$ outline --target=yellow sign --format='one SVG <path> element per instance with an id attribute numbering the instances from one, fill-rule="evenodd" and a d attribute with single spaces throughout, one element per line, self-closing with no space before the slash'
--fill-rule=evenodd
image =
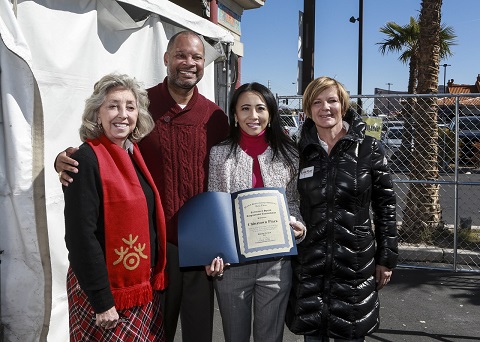
<path id="1" fill-rule="evenodd" d="M 366 135 L 368 135 L 374 137 L 379 140 L 381 139 L 382 125 L 382 119 L 377 117 L 362 117 L 363 120 L 366 124 Z"/>

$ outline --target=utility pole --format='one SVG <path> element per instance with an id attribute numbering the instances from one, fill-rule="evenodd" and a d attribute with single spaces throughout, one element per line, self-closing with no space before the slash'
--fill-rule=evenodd
<path id="1" fill-rule="evenodd" d="M 390 114 L 390 99 L 388 96 L 387 100 L 387 104 L 388 114 Z M 389 82 L 387 83 L 388 89 L 388 94 L 390 94 L 390 86 L 394 84 Z"/>
<path id="2" fill-rule="evenodd" d="M 443 84 L 444 88 L 443 87 L 443 92 L 446 93 L 446 69 L 448 66 L 452 66 L 448 64 L 444 64 L 442 65 L 444 68 L 444 80 Z"/>
<path id="3" fill-rule="evenodd" d="M 358 95 L 362 95 L 362 84 L 363 62 L 363 20 L 364 22 L 363 13 L 363 0 L 359 0 L 359 15 L 356 19 L 353 15 L 349 20 L 352 24 L 358 21 L 359 25 L 358 42 L 358 76 L 357 91 Z M 359 96 L 358 101 L 359 113 L 361 113 L 362 101 Z"/>
<path id="4" fill-rule="evenodd" d="M 303 56 L 302 69 L 301 90 L 302 95 L 308 84 L 313 80 L 314 76 L 314 50 L 315 28 L 315 0 L 304 0 L 303 22 L 302 33 L 302 58 Z"/>
<path id="5" fill-rule="evenodd" d="M 363 23 L 364 19 L 363 12 L 363 0 L 359 0 L 359 34 L 359 39 L 358 37 L 359 42 L 358 51 L 358 86 L 357 84 L 358 91 L 358 95 L 362 95 L 362 89 L 363 67 Z"/>

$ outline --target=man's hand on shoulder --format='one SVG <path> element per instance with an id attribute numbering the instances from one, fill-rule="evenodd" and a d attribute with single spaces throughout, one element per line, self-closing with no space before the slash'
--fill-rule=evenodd
<path id="1" fill-rule="evenodd" d="M 70 158 L 71 155 L 78 150 L 78 148 L 70 147 L 65 150 L 59 153 L 56 158 L 54 166 L 56 171 L 58 172 L 59 180 L 64 186 L 68 186 L 73 180 L 66 171 L 74 173 L 78 173 L 77 165 L 78 167 L 78 162 L 74 159 Z"/>

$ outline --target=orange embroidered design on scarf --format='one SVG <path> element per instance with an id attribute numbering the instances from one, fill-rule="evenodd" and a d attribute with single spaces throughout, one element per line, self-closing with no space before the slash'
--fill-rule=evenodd
<path id="1" fill-rule="evenodd" d="M 120 250 L 116 249 L 114 250 L 117 255 L 119 255 L 119 259 L 113 262 L 113 265 L 116 265 L 123 261 L 124 267 L 128 270 L 133 270 L 137 268 L 140 263 L 140 258 L 148 259 L 148 256 L 143 253 L 147 243 L 143 243 L 143 245 L 139 242 L 137 246 L 133 246 L 138 239 L 138 235 L 133 239 L 131 234 L 129 234 L 129 239 L 122 238 L 122 240 L 125 244 L 129 246 L 125 250 L 123 245 L 120 248 Z M 135 251 L 129 252 L 131 248 Z"/>

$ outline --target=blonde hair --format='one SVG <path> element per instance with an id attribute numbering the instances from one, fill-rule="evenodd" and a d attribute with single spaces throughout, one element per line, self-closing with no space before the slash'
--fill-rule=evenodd
<path id="1" fill-rule="evenodd" d="M 148 95 L 141 83 L 125 74 L 119 74 L 113 73 L 103 76 L 94 86 L 94 90 L 91 96 L 85 102 L 85 108 L 82 117 L 82 123 L 79 130 L 80 138 L 84 143 L 88 139 L 94 139 L 99 137 L 104 132 L 97 123 L 99 109 L 104 102 L 107 95 L 113 89 L 118 88 L 130 90 L 135 97 L 138 110 L 138 116 L 135 128 L 128 138 L 133 142 L 138 142 L 153 130 L 154 122 L 148 110 L 149 102 Z"/>
<path id="2" fill-rule="evenodd" d="M 344 116 L 350 106 L 350 98 L 349 94 L 343 85 L 343 84 L 332 78 L 326 76 L 322 76 L 317 78 L 310 82 L 306 88 L 302 98 L 303 104 L 303 110 L 307 116 L 307 117 L 312 118 L 311 107 L 313 103 L 319 94 L 325 90 L 330 87 L 335 87 L 337 90 L 337 94 L 339 98 L 342 110 L 342 116 Z"/>

